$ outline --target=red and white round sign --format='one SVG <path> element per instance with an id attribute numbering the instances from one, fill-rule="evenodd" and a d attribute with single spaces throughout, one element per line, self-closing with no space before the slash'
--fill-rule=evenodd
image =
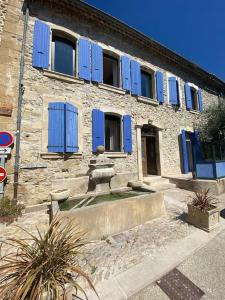
<path id="1" fill-rule="evenodd" d="M 7 176 L 7 173 L 5 169 L 6 168 L 0 167 L 0 183 L 1 183 L 5 180 Z"/>

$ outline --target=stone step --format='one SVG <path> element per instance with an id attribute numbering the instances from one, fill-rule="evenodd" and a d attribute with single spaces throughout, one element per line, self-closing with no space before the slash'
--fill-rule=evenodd
<path id="1" fill-rule="evenodd" d="M 152 188 L 156 191 L 163 191 L 176 188 L 176 184 L 168 183 L 167 184 L 152 186 Z"/>
<path id="2" fill-rule="evenodd" d="M 171 183 L 169 181 L 169 179 L 160 177 L 145 177 L 143 181 L 146 184 L 150 186 L 155 186 L 167 184 Z"/>

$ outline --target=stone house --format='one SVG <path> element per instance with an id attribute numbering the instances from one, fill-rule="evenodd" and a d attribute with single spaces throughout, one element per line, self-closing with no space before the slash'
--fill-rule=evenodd
<path id="1" fill-rule="evenodd" d="M 1 11 L 0 16 L 0 125 L 2 130 L 9 130 L 15 134 L 15 142 L 11 157 L 7 162 L 8 177 L 5 188 L 6 195 L 17 195 L 31 205 L 48 199 L 51 190 L 62 188 L 69 188 L 72 196 L 83 194 L 90 190 L 89 181 L 89 162 L 96 154 L 96 147 L 104 144 L 106 156 L 112 159 L 115 165 L 116 175 L 111 181 L 111 188 L 124 187 L 131 181 L 140 180 L 149 175 L 167 176 L 191 172 L 193 167 L 193 148 L 197 143 L 194 124 L 199 121 L 203 110 L 225 92 L 225 85 L 223 81 L 149 38 L 110 16 L 80 1 L 74 0 L 48 0 L 42 1 L 0 0 Z"/>

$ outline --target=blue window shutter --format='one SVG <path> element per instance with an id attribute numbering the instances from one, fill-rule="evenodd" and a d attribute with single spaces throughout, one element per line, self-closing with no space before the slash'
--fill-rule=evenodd
<path id="1" fill-rule="evenodd" d="M 131 76 L 130 63 L 130 59 L 126 56 L 122 56 L 121 59 L 122 76 L 122 86 L 124 90 L 129 91 L 131 90 Z"/>
<path id="2" fill-rule="evenodd" d="M 199 133 L 196 131 L 192 133 L 191 132 L 190 137 L 192 146 L 192 150 L 195 162 L 196 161 L 201 161 L 202 159 L 202 151 L 201 144 L 199 136 Z"/>
<path id="3" fill-rule="evenodd" d="M 129 153 L 133 152 L 132 151 L 132 123 L 131 116 L 129 115 L 125 115 L 123 118 L 123 129 L 124 147 L 124 152 Z"/>
<path id="4" fill-rule="evenodd" d="M 92 81 L 100 83 L 104 82 L 103 81 L 103 54 L 102 47 L 94 43 L 92 43 L 91 48 L 91 56 L 92 74 Z"/>
<path id="5" fill-rule="evenodd" d="M 131 64 L 131 91 L 133 95 L 140 96 L 141 94 L 141 72 L 140 65 L 137 61 L 133 61 L 132 59 Z"/>
<path id="6" fill-rule="evenodd" d="M 183 164 L 183 168 L 184 174 L 187 174 L 188 172 L 188 154 L 187 150 L 186 135 L 186 131 L 184 130 L 183 129 L 181 134 L 182 144 L 182 150 Z"/>
<path id="7" fill-rule="evenodd" d="M 57 102 L 53 103 L 49 103 L 48 108 L 48 152 L 61 152 L 61 153 L 65 152 L 65 146 L 64 148 L 65 142 L 65 104 L 61 102 Z"/>
<path id="8" fill-rule="evenodd" d="M 70 153 L 74 153 L 78 152 L 78 111 L 76 107 L 71 104 L 67 103 L 65 105 L 66 120 L 65 137 L 66 138 L 65 145 L 65 152 Z"/>
<path id="9" fill-rule="evenodd" d="M 199 111 L 202 112 L 203 110 L 203 100 L 202 91 L 200 88 L 198 91 L 198 97 L 199 107 Z"/>
<path id="10" fill-rule="evenodd" d="M 169 103 L 174 105 L 178 105 L 179 104 L 177 90 L 177 81 L 176 77 L 169 77 Z"/>
<path id="11" fill-rule="evenodd" d="M 80 39 L 79 42 L 79 77 L 86 80 L 90 81 L 91 79 L 91 44 L 88 40 L 82 39 Z"/>
<path id="12" fill-rule="evenodd" d="M 93 152 L 96 152 L 98 146 L 103 145 L 104 147 L 105 143 L 105 123 L 104 112 L 101 111 L 97 109 L 93 109 L 92 114 L 92 142 Z"/>
<path id="13" fill-rule="evenodd" d="M 185 83 L 185 88 L 186 104 L 186 108 L 190 110 L 190 109 L 194 108 L 192 106 L 191 89 L 191 88 L 189 84 L 187 83 Z"/>
<path id="14" fill-rule="evenodd" d="M 157 71 L 156 74 L 156 82 L 157 98 L 158 102 L 162 104 L 163 102 L 164 104 L 164 99 L 163 84 L 163 73 L 161 71 Z"/>
<path id="15" fill-rule="evenodd" d="M 33 67 L 42 68 L 48 69 L 49 65 L 49 57 L 50 37 L 50 27 L 46 24 L 36 19 L 34 27 L 33 48 L 33 54 L 32 63 Z"/>

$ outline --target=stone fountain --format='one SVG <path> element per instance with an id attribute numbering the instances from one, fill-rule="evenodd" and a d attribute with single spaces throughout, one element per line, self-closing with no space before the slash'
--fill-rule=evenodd
<path id="1" fill-rule="evenodd" d="M 89 163 L 90 171 L 89 175 L 90 181 L 93 185 L 94 185 L 96 193 L 105 192 L 110 192 L 110 183 L 111 179 L 116 173 L 113 167 L 115 165 L 114 164 L 111 159 L 106 157 L 104 154 L 105 149 L 104 146 L 98 146 L 97 149 L 97 158 L 93 159 L 90 160 L 90 165 Z"/>

